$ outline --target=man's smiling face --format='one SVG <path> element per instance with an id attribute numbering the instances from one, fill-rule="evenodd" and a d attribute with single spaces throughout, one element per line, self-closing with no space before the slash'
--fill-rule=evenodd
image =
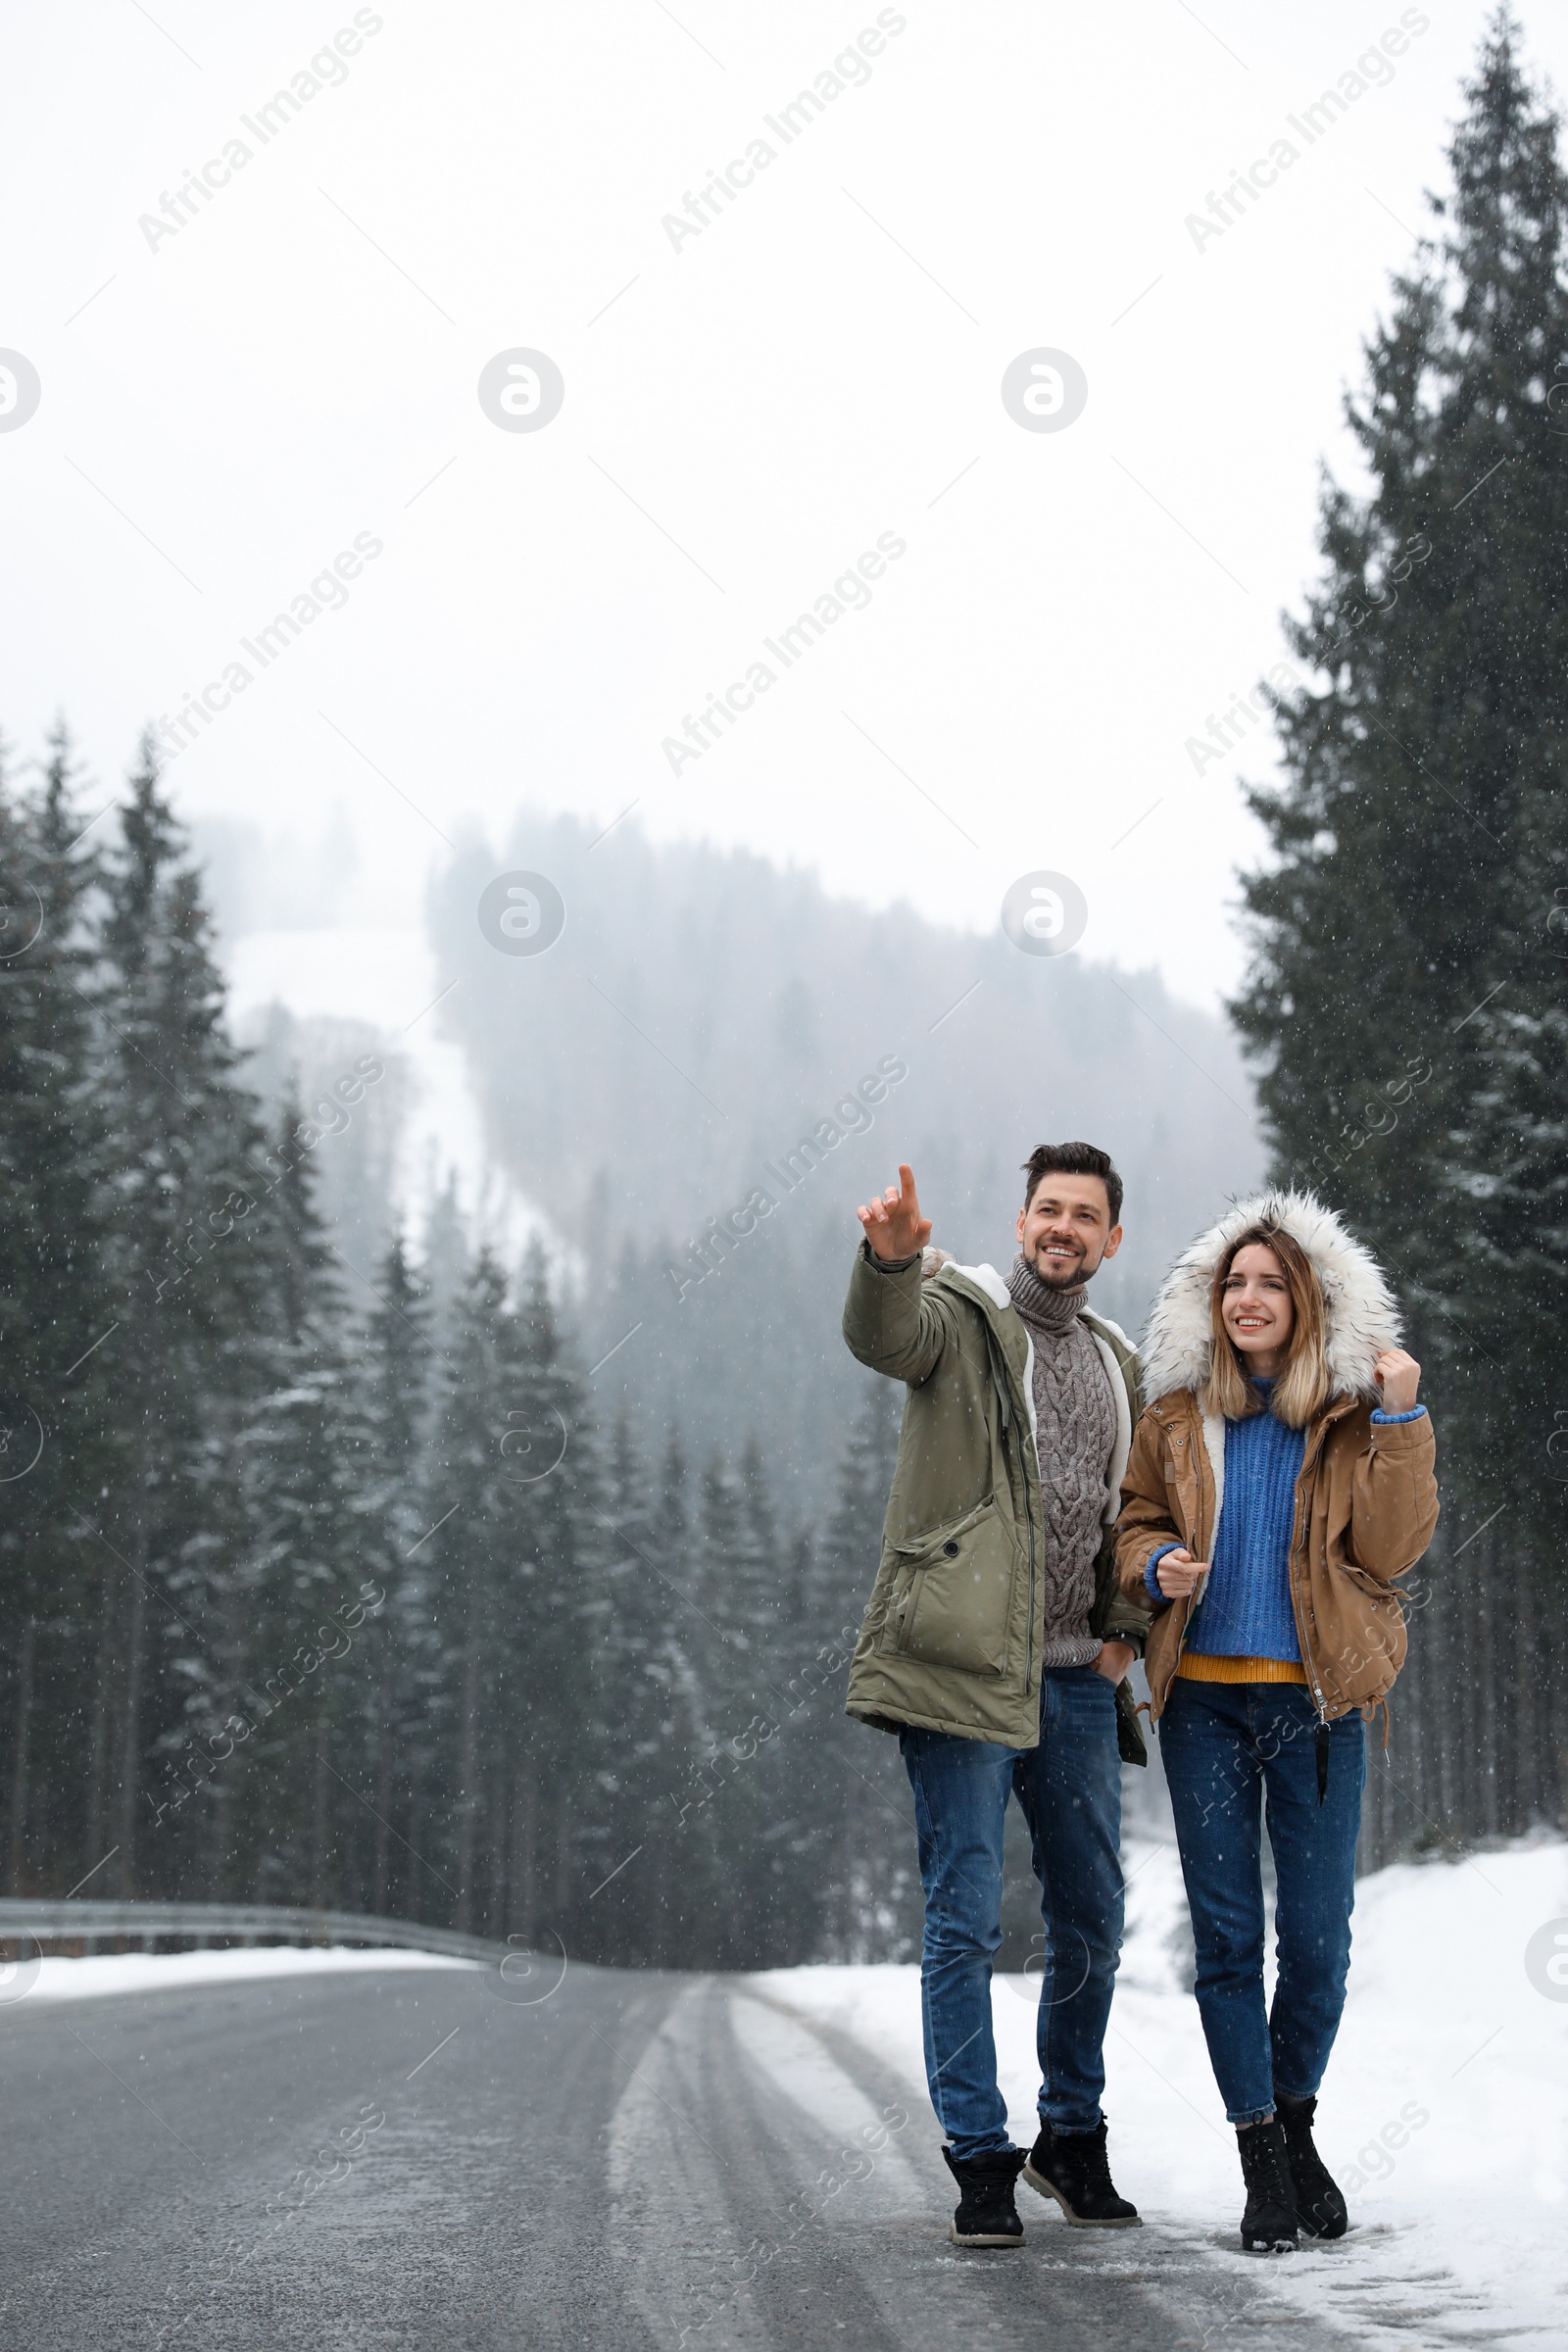
<path id="1" fill-rule="evenodd" d="M 1122 1227 L 1111 1225 L 1107 1189 L 1102 1178 L 1049 1170 L 1039 1179 L 1027 1207 L 1019 1213 L 1016 1231 L 1023 1257 L 1040 1279 L 1054 1289 L 1068 1290 L 1090 1280 L 1104 1258 L 1114 1255 L 1122 1241 Z"/>

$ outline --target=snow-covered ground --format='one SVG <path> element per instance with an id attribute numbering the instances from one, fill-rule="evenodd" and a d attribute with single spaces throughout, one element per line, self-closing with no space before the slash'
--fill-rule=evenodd
<path id="1" fill-rule="evenodd" d="M 1527 1973 L 1531 1939 L 1557 1920 L 1568 1954 L 1568 1844 L 1542 1840 L 1450 1863 L 1392 1867 L 1360 1883 L 1348 2004 L 1319 2107 L 1318 2145 L 1349 2196 L 1352 2226 L 1347 2239 L 1269 2263 L 1268 2289 L 1328 2317 L 1372 2345 L 1568 2341 L 1568 1965 L 1547 1976 L 1540 1940 Z M 1185 1903 L 1174 1847 L 1143 1842 L 1127 1851 L 1129 1929 L 1107 2045 L 1107 2108 L 1116 2180 L 1154 2223 L 1200 2243 L 1250 2278 L 1261 2265 L 1239 2251 L 1240 2180 L 1234 2142 L 1208 2065 L 1195 2001 L 1183 1985 Z M 850 2032 L 909 2077 L 925 2114 L 917 1969 L 892 1966 L 779 1970 L 759 1981 L 775 1998 Z M 1034 1983 L 999 1977 L 993 2002 L 1001 2072 L 1015 2138 L 1026 2143 L 1035 2131 Z M 1027 2192 L 1022 2206 L 1031 2232 L 1061 2226 Z"/>
<path id="2" fill-rule="evenodd" d="M 131 1953 L 72 1958 L 47 1957 L 0 1965 L 0 2011 L 21 2001 L 72 1999 L 238 1982 L 268 1977 L 340 1973 L 368 1968 L 379 1970 L 475 1969 L 481 1963 L 410 1950 L 279 1945 L 166 1954 Z"/>

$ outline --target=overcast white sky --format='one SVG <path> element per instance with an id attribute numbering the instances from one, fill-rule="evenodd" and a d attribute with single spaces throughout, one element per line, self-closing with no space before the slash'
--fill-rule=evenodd
<path id="1" fill-rule="evenodd" d="M 137 728 L 242 661 L 254 679 L 170 771 L 185 809 L 258 825 L 346 934 L 416 925 L 428 864 L 467 824 L 500 841 L 523 802 L 747 846 L 811 865 L 833 890 L 985 928 L 1020 871 L 1064 869 L 1088 895 L 1087 955 L 1159 966 L 1182 995 L 1211 1003 L 1238 975 L 1234 868 L 1255 851 L 1238 777 L 1268 772 L 1266 741 L 1197 775 L 1184 745 L 1283 653 L 1277 617 L 1311 575 L 1318 462 L 1348 465 L 1339 406 L 1393 269 L 1407 261 L 1484 20 L 1483 8 L 1135 0 L 1113 12 L 1020 0 L 961 4 L 603 0 L 589 7 L 290 0 L 244 12 L 207 0 L 86 0 L 13 16 L 4 43 L 2 344 L 27 355 L 43 383 L 38 413 L 0 441 L 7 579 L 0 723 L 27 751 L 63 707 L 106 785 L 121 775 Z M 1087 408 L 1063 432 L 1024 431 L 1002 405 L 1003 369 L 1037 346 L 1067 351 L 1087 374 Z M 562 413 L 539 432 L 501 431 L 479 408 L 480 369 L 516 346 L 548 353 L 565 380 Z M 885 533 L 906 551 L 790 670 L 761 649 Z M 381 545 L 346 593 L 266 669 L 239 648 L 364 533 Z M 722 742 L 673 776 L 660 743 L 760 658 L 779 675 Z M 1300 156 L 1226 232 L 1197 248 L 1185 219 L 1284 136 Z M 790 144 L 764 124 L 881 17 L 882 51 Z M 1312 146 L 1287 124 L 1402 22 L 1405 51 Z M 677 251 L 662 220 L 760 136 L 775 159 Z M 243 122 L 358 21 L 358 51 L 265 145 Z M 138 220 L 238 136 L 251 159 L 154 250 Z M 1562 80 L 1568 15 L 1534 5 L 1524 16 L 1530 57 Z"/>

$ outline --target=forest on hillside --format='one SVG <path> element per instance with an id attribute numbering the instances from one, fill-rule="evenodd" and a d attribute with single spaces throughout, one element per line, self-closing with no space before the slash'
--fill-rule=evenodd
<path id="1" fill-rule="evenodd" d="M 318 1172 L 388 1076 L 377 1054 L 362 1052 L 269 1120 L 228 1036 L 200 880 L 145 753 L 108 847 L 83 846 L 68 742 L 58 738 L 36 784 L 5 791 L 0 837 L 12 945 L 0 972 L 5 1458 L 12 1464 L 0 1557 L 11 1667 L 3 1760 L 7 1886 L 301 1902 L 426 1918 L 584 1956 L 683 1963 L 861 1954 L 907 1939 L 908 1869 L 886 1834 L 888 1754 L 842 1722 L 840 1681 L 881 1518 L 892 1432 L 888 1401 L 874 1390 L 843 1437 L 819 1525 L 781 1525 L 760 1445 L 690 1461 L 673 1422 L 651 1452 L 625 1413 L 596 1400 L 574 1319 L 537 1246 L 519 1268 L 457 1235 L 416 1273 L 400 1234 L 387 1234 L 366 1279 L 320 1211 Z"/>

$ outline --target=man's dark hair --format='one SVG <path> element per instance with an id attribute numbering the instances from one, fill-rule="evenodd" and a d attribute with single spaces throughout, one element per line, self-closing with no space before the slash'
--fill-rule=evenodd
<path id="1" fill-rule="evenodd" d="M 1024 1166 L 1026 1177 L 1025 1209 L 1029 1206 L 1039 1183 L 1050 1172 L 1098 1177 L 1105 1184 L 1111 1227 L 1118 1225 L 1123 1199 L 1123 1182 L 1106 1152 L 1083 1141 L 1070 1141 L 1065 1143 L 1036 1147 Z"/>

